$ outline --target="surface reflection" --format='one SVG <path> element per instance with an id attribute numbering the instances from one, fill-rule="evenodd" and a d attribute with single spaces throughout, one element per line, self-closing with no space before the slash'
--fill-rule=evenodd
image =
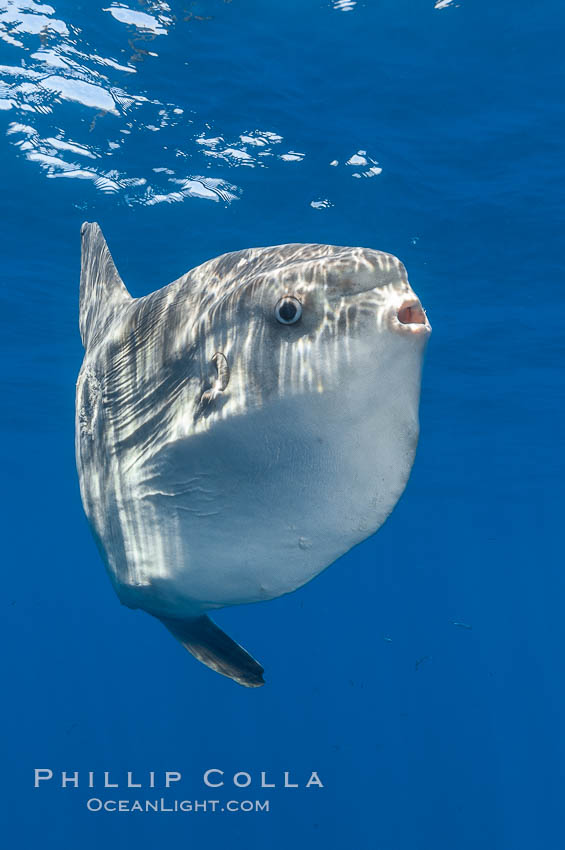
<path id="1" fill-rule="evenodd" d="M 113 3 L 111 6 L 103 9 L 104 12 L 109 12 L 115 20 L 126 24 L 130 24 L 141 30 L 152 32 L 156 35 L 167 35 L 167 26 L 171 25 L 173 21 L 170 15 L 170 7 L 165 3 L 155 3 L 149 4 L 155 9 L 155 14 L 150 14 L 131 9 L 123 4 Z"/>
<path id="2" fill-rule="evenodd" d="M 226 117 L 225 103 L 219 102 L 217 120 L 197 113 L 190 101 L 203 103 L 200 89 L 209 84 L 203 75 L 185 81 L 171 75 L 179 70 L 179 50 L 173 50 L 174 63 L 167 66 L 163 48 L 173 36 L 180 37 L 184 51 L 187 33 L 196 39 L 215 16 L 202 15 L 160 0 L 140 0 L 136 9 L 124 3 L 110 2 L 91 9 L 86 25 L 75 25 L 79 11 L 62 2 L 57 8 L 33 0 L 6 0 L 0 5 L 0 37 L 6 44 L 7 61 L 0 66 L 0 110 L 7 119 L 4 126 L 8 142 L 45 177 L 88 180 L 94 191 L 114 196 L 124 204 L 178 203 L 189 198 L 230 204 L 242 195 L 243 186 L 227 176 L 234 169 L 290 168 L 293 180 L 305 159 L 324 169 L 329 184 L 337 173 L 357 179 L 375 177 L 383 170 L 363 149 L 330 162 L 318 152 L 305 150 L 298 139 L 284 138 L 275 126 L 265 127 L 263 121 L 238 127 Z M 313 199 L 312 208 L 328 208 L 332 203 L 325 196 L 332 186 L 320 186 L 323 196 Z M 356 3 L 335 3 L 320 13 L 351 10 Z M 190 95 L 190 83 L 198 88 L 200 101 Z M 182 106 L 174 98 L 183 98 Z"/>
<path id="3" fill-rule="evenodd" d="M 342 11 L 344 12 L 348 11 L 352 11 L 356 5 L 356 0 L 333 0 L 333 8 L 338 11 Z"/>

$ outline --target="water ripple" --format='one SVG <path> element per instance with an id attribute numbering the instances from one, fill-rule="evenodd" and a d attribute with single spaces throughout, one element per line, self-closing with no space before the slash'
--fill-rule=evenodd
<path id="1" fill-rule="evenodd" d="M 179 203 L 188 199 L 208 200 L 230 204 L 241 196 L 243 189 L 226 176 L 235 169 L 287 168 L 292 175 L 305 159 L 315 160 L 319 154 L 305 150 L 298 141 L 285 138 L 272 127 L 248 126 L 227 130 L 198 115 L 196 111 L 153 95 L 152 77 L 140 63 L 159 62 L 158 45 L 166 44 L 176 28 L 211 18 L 191 13 L 184 16 L 163 0 L 139 0 L 143 10 L 115 1 L 92 9 L 87 22 L 96 33 L 95 38 L 69 20 L 64 20 L 53 6 L 29 0 L 5 0 L 0 7 L 0 35 L 12 60 L 0 66 L 0 112 L 7 116 L 6 135 L 15 152 L 34 165 L 45 178 L 88 181 L 95 192 L 113 196 L 125 204 Z M 337 175 L 368 178 L 382 173 L 377 161 L 360 149 L 335 170 L 319 163 L 326 170 L 328 185 Z M 322 196 L 311 204 L 316 209 L 326 208 L 331 203 Z M 355 3 L 335 3 L 334 7 L 345 11 Z M 167 94 L 179 89 L 166 86 Z M 322 193 L 332 189 L 320 185 Z"/>
<path id="2" fill-rule="evenodd" d="M 356 0 L 333 0 L 333 9 L 339 11 L 347 12 L 348 11 L 352 11 L 356 5 Z"/>
<path id="3" fill-rule="evenodd" d="M 172 24 L 172 19 L 168 13 L 171 11 L 167 3 L 154 3 L 153 5 L 157 14 L 153 15 L 131 9 L 124 4 L 118 3 L 114 3 L 109 7 L 102 10 L 105 12 L 109 12 L 114 19 L 122 23 L 130 24 L 141 30 L 151 32 L 157 35 L 166 35 L 168 31 L 166 28 Z"/>

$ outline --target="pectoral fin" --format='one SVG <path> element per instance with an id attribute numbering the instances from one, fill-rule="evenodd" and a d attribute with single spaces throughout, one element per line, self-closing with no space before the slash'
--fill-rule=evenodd
<path id="1" fill-rule="evenodd" d="M 230 380 L 230 369 L 226 358 L 224 354 L 220 352 L 216 352 L 212 358 L 212 363 L 214 364 L 216 372 L 216 377 L 211 388 L 203 393 L 200 399 L 200 407 L 205 408 L 209 405 L 225 392 Z"/>
<path id="2" fill-rule="evenodd" d="M 232 679 L 244 687 L 258 687 L 264 684 L 263 667 L 257 662 L 238 644 L 227 635 L 206 615 L 187 619 L 158 618 L 182 645 L 201 662 L 217 672 Z"/>

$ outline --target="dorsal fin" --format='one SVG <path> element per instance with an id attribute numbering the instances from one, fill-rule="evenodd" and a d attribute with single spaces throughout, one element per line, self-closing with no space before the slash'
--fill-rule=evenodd
<path id="1" fill-rule="evenodd" d="M 82 341 L 86 350 L 104 327 L 105 323 L 116 307 L 132 300 L 132 299 L 118 273 L 101 230 L 98 224 L 86 222 L 81 227 L 82 244 L 81 249 L 81 268 L 79 310 L 79 324 Z"/>

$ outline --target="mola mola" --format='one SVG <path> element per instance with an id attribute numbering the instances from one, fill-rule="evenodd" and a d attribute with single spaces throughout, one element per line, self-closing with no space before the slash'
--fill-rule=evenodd
<path id="1" fill-rule="evenodd" d="M 80 288 L 80 332 L 86 352 L 76 387 L 76 455 L 83 505 L 118 597 L 128 607 L 142 609 L 159 619 L 197 659 L 248 688 L 262 684 L 263 668 L 209 618 L 206 612 L 226 606 L 269 600 L 299 588 L 382 525 L 404 491 L 414 459 L 419 431 L 418 412 L 423 354 L 431 328 L 400 261 L 392 255 L 371 249 L 312 244 L 291 244 L 237 251 L 203 263 L 164 288 L 140 298 L 131 298 L 117 271 L 99 226 L 88 222 L 82 226 L 82 264 Z"/>

